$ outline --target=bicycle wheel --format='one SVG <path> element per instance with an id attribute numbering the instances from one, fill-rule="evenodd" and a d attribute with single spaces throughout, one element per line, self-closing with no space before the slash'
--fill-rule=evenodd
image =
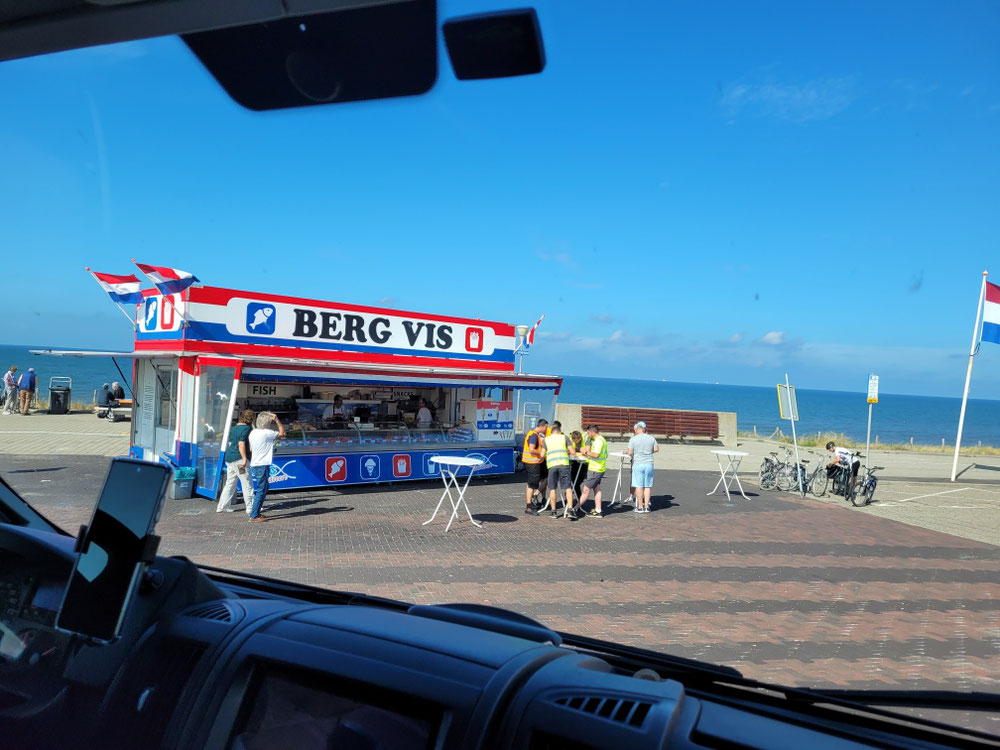
<path id="1" fill-rule="evenodd" d="M 809 491 L 816 497 L 821 497 L 825 496 L 828 485 L 829 479 L 825 469 L 821 468 L 815 472 L 809 483 Z"/>
<path id="2" fill-rule="evenodd" d="M 866 482 L 864 493 L 866 504 L 871 503 L 877 484 L 877 478 L 872 475 Z"/>
<path id="3" fill-rule="evenodd" d="M 764 459 L 760 467 L 758 477 L 758 486 L 762 489 L 769 489 L 773 488 L 774 481 L 772 463 L 768 459 Z"/>
<path id="4" fill-rule="evenodd" d="M 848 481 L 845 491 L 845 495 L 855 507 L 863 507 L 867 502 L 862 485 L 857 478 L 852 476 Z"/>
<path id="5" fill-rule="evenodd" d="M 795 485 L 794 467 L 787 465 L 783 465 L 778 470 L 776 474 L 776 486 L 779 491 L 790 491 Z"/>

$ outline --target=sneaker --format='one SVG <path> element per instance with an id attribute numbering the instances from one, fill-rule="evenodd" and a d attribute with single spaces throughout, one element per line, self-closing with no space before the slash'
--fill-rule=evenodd
<path id="1" fill-rule="evenodd" d="M 231 513 L 235 511 L 236 509 L 232 507 L 226 507 L 228 508 L 220 509 L 216 509 L 217 514 L 218 513 L 223 512 Z"/>
<path id="2" fill-rule="evenodd" d="M 537 512 L 532 505 L 526 505 L 525 507 L 524 514 L 529 515 L 537 515 Z"/>
<path id="3" fill-rule="evenodd" d="M 595 509 L 593 509 L 587 514 L 591 517 L 596 518 L 603 518 L 603 512 L 599 512 Z"/>
<path id="4" fill-rule="evenodd" d="M 642 513 L 644 512 L 643 509 L 638 506 L 636 506 L 633 511 L 635 513 Z"/>
<path id="5" fill-rule="evenodd" d="M 559 513 L 555 510 L 551 510 L 549 514 L 550 518 L 557 519 L 559 518 Z"/>
<path id="6" fill-rule="evenodd" d="M 250 517 L 248 521 L 257 523 L 262 522 L 267 522 L 269 519 L 263 515 L 259 515 L 256 517 Z"/>
<path id="7" fill-rule="evenodd" d="M 648 513 L 651 512 L 650 507 L 648 506 L 646 506 L 643 510 L 644 513 Z"/>

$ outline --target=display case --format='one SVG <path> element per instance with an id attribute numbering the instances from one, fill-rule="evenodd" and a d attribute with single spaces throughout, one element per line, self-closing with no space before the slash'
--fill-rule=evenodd
<path id="1" fill-rule="evenodd" d="M 402 448 L 434 448 L 446 446 L 468 446 L 475 442 L 475 431 L 465 427 L 444 428 L 440 427 L 414 428 L 403 425 L 371 425 L 349 423 L 338 429 L 313 429 L 308 426 L 291 426 L 284 437 L 275 441 L 275 454 L 359 451 Z"/>

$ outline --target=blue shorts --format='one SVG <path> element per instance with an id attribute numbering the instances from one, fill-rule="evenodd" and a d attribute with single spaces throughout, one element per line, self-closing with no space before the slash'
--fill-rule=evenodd
<path id="1" fill-rule="evenodd" d="M 639 488 L 649 488 L 653 487 L 654 467 L 652 464 L 643 464 L 639 465 L 632 465 L 631 486 Z"/>

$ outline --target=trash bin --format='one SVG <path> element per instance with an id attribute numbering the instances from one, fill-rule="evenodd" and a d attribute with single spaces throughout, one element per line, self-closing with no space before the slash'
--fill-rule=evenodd
<path id="1" fill-rule="evenodd" d="M 167 494 L 168 499 L 186 499 L 191 498 L 193 494 L 195 477 L 196 476 L 195 469 L 190 467 L 184 467 L 175 469 Z"/>
<path id="2" fill-rule="evenodd" d="M 67 414 L 70 408 L 71 388 L 67 386 L 55 386 L 50 389 L 50 396 L 48 414 Z"/>

